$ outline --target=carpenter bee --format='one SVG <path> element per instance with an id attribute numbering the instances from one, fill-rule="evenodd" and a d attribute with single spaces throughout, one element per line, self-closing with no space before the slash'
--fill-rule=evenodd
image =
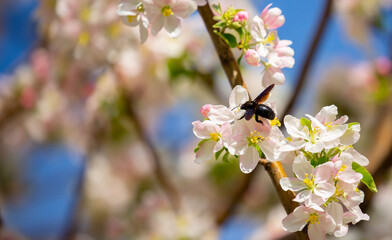
<path id="1" fill-rule="evenodd" d="M 259 117 L 265 118 L 271 120 L 275 119 L 275 112 L 268 106 L 262 103 L 266 101 L 270 95 L 270 91 L 273 89 L 274 85 L 273 83 L 272 85 L 268 86 L 263 92 L 252 101 L 248 101 L 241 105 L 240 109 L 245 110 L 246 110 L 246 113 L 240 119 L 244 118 L 244 116 L 246 120 L 250 120 L 255 114 L 255 117 L 256 121 L 263 124 L 263 123 Z"/>

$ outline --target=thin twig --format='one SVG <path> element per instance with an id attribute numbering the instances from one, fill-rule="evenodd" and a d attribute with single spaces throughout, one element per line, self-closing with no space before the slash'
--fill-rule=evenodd
<path id="1" fill-rule="evenodd" d="M 179 210 L 180 206 L 180 196 L 178 192 L 170 180 L 170 179 L 166 174 L 162 165 L 160 157 L 155 147 L 143 129 L 143 127 L 140 118 L 138 117 L 132 104 L 135 100 L 130 93 L 125 91 L 123 86 L 123 95 L 126 101 L 125 102 L 127 112 L 135 127 L 136 132 L 146 147 L 147 147 L 151 154 L 154 162 L 154 168 L 157 179 L 166 193 L 170 202 L 170 203 L 175 211 Z"/>
<path id="2" fill-rule="evenodd" d="M 229 46 L 217 35 L 213 31 L 212 27 L 214 24 L 212 9 L 210 8 L 209 4 L 207 4 L 198 8 L 199 12 L 202 17 L 204 21 L 210 36 L 213 42 L 220 59 L 220 61 L 225 71 L 230 83 L 232 87 L 239 85 L 245 86 L 240 72 L 239 67 L 233 55 Z M 280 186 L 279 182 L 281 178 L 286 176 L 284 170 L 279 162 L 270 163 L 264 159 L 260 159 L 261 162 L 269 174 L 283 206 L 288 214 L 292 212 L 299 204 L 292 201 L 295 196 L 294 192 L 288 191 L 284 191 Z M 296 236 L 298 240 L 307 240 L 308 238 L 307 233 L 303 232 L 297 232 Z M 235 198 L 232 201 L 235 205 L 241 197 L 246 191 L 247 186 L 244 190 L 240 189 L 241 190 L 240 194 L 234 194 Z M 231 213 L 233 208 L 231 206 L 228 213 Z M 252 179 L 251 177 L 248 178 Z"/>
<path id="3" fill-rule="evenodd" d="M 233 214 L 237 207 L 239 203 L 248 190 L 250 186 L 250 184 L 254 178 L 256 174 L 256 171 L 254 171 L 250 173 L 245 175 L 242 180 L 240 184 L 234 191 L 234 192 L 227 201 L 227 204 L 224 209 L 220 212 L 216 218 L 215 222 L 219 225 L 221 225 Z"/>
<path id="4" fill-rule="evenodd" d="M 286 107 L 281 116 L 280 120 L 282 123 L 282 118 L 288 114 L 291 113 L 301 91 L 306 82 L 308 72 L 315 55 L 320 44 L 320 40 L 321 40 L 324 33 L 330 16 L 332 11 L 333 0 L 327 0 L 327 2 L 323 14 L 312 41 L 311 46 L 308 51 L 306 58 L 296 82 L 297 84 L 295 89 Z"/>

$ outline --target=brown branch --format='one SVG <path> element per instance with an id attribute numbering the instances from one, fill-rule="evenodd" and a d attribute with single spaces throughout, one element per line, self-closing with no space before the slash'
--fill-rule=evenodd
<path id="1" fill-rule="evenodd" d="M 213 25 L 217 22 L 213 18 L 214 15 L 210 6 L 207 3 L 206 5 L 198 7 L 198 10 L 204 22 L 215 48 L 222 66 L 230 83 L 233 89 L 236 85 L 241 85 L 245 88 L 247 88 L 245 83 L 243 80 L 239 67 L 231 50 L 227 43 L 214 33 Z"/>
<path id="2" fill-rule="evenodd" d="M 213 31 L 212 27 L 215 23 L 212 11 L 208 3 L 204 6 L 198 6 L 199 12 L 203 19 L 207 28 L 209 34 L 213 42 L 221 63 L 225 71 L 231 86 L 241 85 L 245 87 L 245 84 L 243 80 L 237 63 L 233 55 L 229 46 L 217 35 Z M 286 175 L 279 161 L 272 163 L 264 159 L 261 160 L 261 161 L 269 175 L 278 194 L 282 204 L 289 215 L 299 204 L 291 200 L 296 196 L 293 192 L 289 191 L 285 192 L 280 186 L 279 180 Z M 252 177 L 248 177 L 248 185 L 237 190 L 236 194 L 232 195 L 235 197 L 230 201 L 232 205 L 229 205 L 228 211 L 225 217 L 227 217 L 233 210 L 238 201 L 243 195 L 248 187 Z M 303 231 L 295 233 L 298 240 L 304 240 L 308 239 L 307 234 Z M 223 220 L 218 218 L 218 222 Z"/>
<path id="3" fill-rule="evenodd" d="M 297 84 L 295 89 L 286 107 L 281 116 L 280 121 L 282 121 L 282 118 L 288 114 L 291 113 L 301 91 L 306 82 L 308 72 L 315 55 L 320 44 L 320 40 L 321 40 L 324 33 L 330 16 L 332 11 L 333 0 L 327 0 L 327 2 L 323 14 L 312 41 L 311 46 L 308 51 L 306 58 L 296 82 Z"/>
<path id="4" fill-rule="evenodd" d="M 132 104 L 135 100 L 130 93 L 125 91 L 123 86 L 123 95 L 125 99 L 126 108 L 127 112 L 135 127 L 136 132 L 146 147 L 147 147 L 151 154 L 154 162 L 154 168 L 157 179 L 166 193 L 170 202 L 170 203 L 175 211 L 179 210 L 180 206 L 180 196 L 178 192 L 166 174 L 162 165 L 160 157 L 155 147 L 143 129 L 143 127 L 140 118 L 138 117 Z"/>
<path id="5" fill-rule="evenodd" d="M 265 159 L 260 159 L 260 162 L 268 173 L 275 188 L 278 194 L 280 200 L 287 214 L 289 214 L 294 211 L 295 208 L 299 206 L 300 205 L 296 202 L 292 201 L 295 197 L 295 193 L 289 190 L 285 191 L 281 188 L 280 183 L 280 179 L 284 177 L 287 177 L 283 168 L 280 162 L 278 161 L 274 162 L 270 162 Z M 307 230 L 306 226 L 302 231 L 297 231 L 299 232 L 294 233 L 296 237 L 297 240 L 302 240 L 309 239 L 306 230 Z"/>
<path id="6" fill-rule="evenodd" d="M 248 190 L 253 179 L 256 174 L 256 171 L 254 171 L 250 173 L 245 175 L 242 180 L 239 186 L 235 189 L 234 188 L 234 192 L 227 201 L 228 202 L 224 209 L 220 212 L 216 218 L 215 222 L 219 225 L 222 225 L 235 211 L 239 203 Z"/>

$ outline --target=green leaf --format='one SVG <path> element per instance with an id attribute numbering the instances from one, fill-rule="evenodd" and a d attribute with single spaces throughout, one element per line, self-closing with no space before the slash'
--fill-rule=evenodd
<path id="1" fill-rule="evenodd" d="M 216 5 L 218 4 L 213 4 L 212 7 L 217 13 L 222 14 L 220 4 Z"/>
<path id="2" fill-rule="evenodd" d="M 222 160 L 223 162 L 228 163 L 229 163 L 229 158 L 228 160 L 229 156 L 229 152 L 227 150 L 226 153 L 223 155 Z"/>
<path id="3" fill-rule="evenodd" d="M 362 166 L 355 162 L 353 162 L 352 165 L 353 170 L 363 175 L 363 177 L 361 180 L 372 192 L 376 193 L 378 192 L 376 186 L 376 185 L 373 178 L 369 172 L 368 172 L 366 168 Z"/>
<path id="4" fill-rule="evenodd" d="M 238 28 L 235 28 L 235 31 L 239 34 L 239 38 L 242 39 L 243 37 L 244 32 L 242 27 Z"/>
<path id="5" fill-rule="evenodd" d="M 220 28 L 228 26 L 227 25 L 227 23 L 222 21 L 218 22 L 212 26 L 214 27 L 212 28 Z"/>
<path id="6" fill-rule="evenodd" d="M 305 118 L 301 118 L 300 123 L 305 126 L 307 126 L 310 131 L 312 129 L 311 125 L 311 121 L 309 119 Z"/>
<path id="7" fill-rule="evenodd" d="M 218 35 L 232 48 L 238 47 L 237 46 L 237 41 L 234 35 L 227 33 L 220 33 L 219 31 L 215 30 L 213 31 Z"/>
<path id="8" fill-rule="evenodd" d="M 325 156 L 317 157 L 317 156 L 312 158 L 310 162 L 311 164 L 314 168 L 317 167 L 317 166 L 327 162 L 328 160 L 327 156 L 323 155 Z"/>
<path id="9" fill-rule="evenodd" d="M 218 160 L 220 155 L 221 155 L 221 154 L 225 149 L 226 148 L 222 148 L 222 149 L 216 152 L 215 155 L 215 159 Z"/>
<path id="10" fill-rule="evenodd" d="M 224 33 L 222 34 L 227 41 L 227 42 L 231 48 L 233 48 L 237 47 L 238 44 L 237 43 L 236 37 L 233 35 L 229 33 Z"/>

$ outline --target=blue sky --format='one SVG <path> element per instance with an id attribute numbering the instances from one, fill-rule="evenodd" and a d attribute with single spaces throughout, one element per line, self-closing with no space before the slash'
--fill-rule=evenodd
<path id="1" fill-rule="evenodd" d="M 58 224 L 52 230 L 57 233 L 61 232 L 64 223 L 59 216 L 66 213 L 73 205 L 72 196 L 66 191 L 54 194 L 53 189 L 63 189 L 76 183 L 71 181 L 79 176 L 81 167 L 72 160 L 82 158 L 75 154 L 62 154 L 65 156 L 60 161 L 61 165 L 51 165 L 53 158 L 58 158 L 59 152 L 68 152 L 55 146 L 55 150 L 40 148 L 33 152 L 33 157 L 30 171 L 35 173 L 26 172 L 26 176 L 31 182 L 33 188 L 38 191 L 38 194 L 32 194 L 19 205 L 10 204 L 4 211 L 6 221 L 22 232 L 33 234 L 36 230 L 45 227 L 39 222 L 33 220 L 45 216 L 59 220 L 51 223 Z M 33 11 L 37 4 L 35 0 L 25 0 L 20 3 L 16 1 L 8 1 L 10 6 L 0 9 L 0 73 L 9 73 L 22 61 L 26 60 L 29 52 L 35 44 L 37 35 L 36 24 L 33 20 Z M 295 53 L 296 64 L 293 69 L 286 70 L 288 84 L 294 85 L 293 80 L 298 75 L 314 31 L 318 24 L 321 13 L 326 1 L 314 0 L 274 0 L 272 5 L 281 8 L 286 18 L 286 24 L 278 30 L 280 38 L 292 40 Z M 318 53 L 309 75 L 313 82 L 317 80 L 322 72 L 337 61 L 356 62 L 366 59 L 361 46 L 357 45 L 348 38 L 340 21 L 333 15 L 320 46 Z M 244 222 L 234 220 L 227 225 L 227 233 L 223 232 L 222 239 L 230 239 L 223 236 L 232 236 L 232 230 L 237 228 L 236 235 L 238 239 L 250 233 L 249 227 L 244 228 Z M 377 55 L 388 52 L 386 43 L 378 38 L 374 38 L 373 45 Z M 55 178 L 58 182 L 47 182 L 45 177 L 48 170 L 58 174 Z M 270 1 L 254 1 L 260 12 Z M 53 206 L 49 204 L 45 205 L 46 196 L 51 196 L 56 198 L 48 201 L 55 204 Z M 171 117 L 178 118 L 172 111 L 165 120 L 170 121 Z M 184 129 L 189 130 L 188 125 L 190 120 L 184 119 Z M 163 129 L 162 135 L 167 131 L 171 133 L 170 129 Z M 35 168 L 43 164 L 47 167 Z M 176 139 L 169 139 L 169 146 L 171 140 L 176 141 Z M 30 225 L 33 221 L 36 225 Z M 25 217 L 30 213 L 29 218 Z M 35 203 L 35 207 L 30 207 Z"/>

